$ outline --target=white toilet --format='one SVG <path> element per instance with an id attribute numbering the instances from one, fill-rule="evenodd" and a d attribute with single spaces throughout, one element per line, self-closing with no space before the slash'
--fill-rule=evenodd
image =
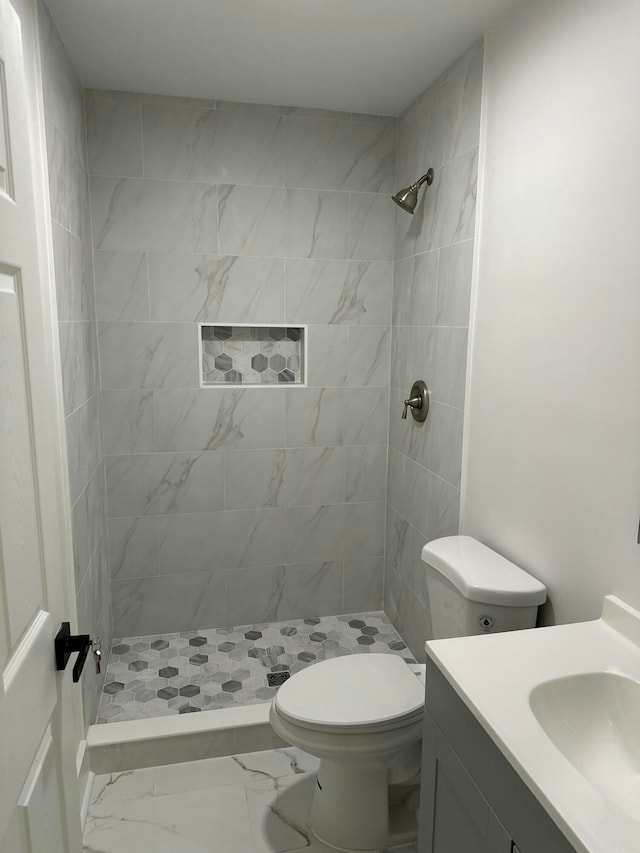
<path id="1" fill-rule="evenodd" d="M 321 759 L 310 819 L 311 829 L 321 842 L 343 851 L 377 851 L 416 838 L 415 809 L 417 803 L 424 694 L 424 683 L 400 656 L 388 654 L 365 654 L 332 658 L 298 672 L 280 688 L 271 706 L 270 719 L 274 731 L 284 740 Z M 469 536 L 451 536 L 429 542 L 422 551 L 429 595 L 433 638 L 441 638 L 535 627 L 538 606 L 547 599 L 544 585 L 509 561 Z"/>

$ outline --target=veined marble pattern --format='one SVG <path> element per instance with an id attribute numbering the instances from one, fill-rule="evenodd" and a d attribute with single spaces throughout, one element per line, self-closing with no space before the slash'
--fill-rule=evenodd
<path id="1" fill-rule="evenodd" d="M 388 196 L 378 193 L 351 193 L 350 197 L 349 218 L 349 257 L 353 259 L 392 260 L 394 256 L 394 221 L 396 214 L 393 204 L 390 208 Z"/>
<path id="2" fill-rule="evenodd" d="M 276 257 L 314 257 L 347 258 L 349 226 L 349 194 L 342 192 L 323 190 L 291 189 L 219 184 L 219 237 L 221 253 Z"/>
<path id="3" fill-rule="evenodd" d="M 474 241 L 469 240 L 440 249 L 439 254 L 438 279 L 436 313 L 436 324 L 442 326 L 468 326 L 469 322 L 470 302 Z"/>
<path id="4" fill-rule="evenodd" d="M 84 832 L 84 853 L 138 853 L 142 849 L 151 849 L 156 853 L 211 853 L 213 843 L 217 853 L 334 853 L 331 849 L 316 840 L 307 826 L 318 765 L 317 759 L 294 747 L 278 749 L 96 776 Z M 415 843 L 394 848 L 394 853 L 416 853 Z"/>
<path id="5" fill-rule="evenodd" d="M 110 252 L 94 251 L 94 262 L 96 298 L 96 316 L 99 321 L 145 321 L 149 319 L 149 304 L 147 258 L 143 252 Z M 171 317 L 172 321 L 179 317 Z"/>
<path id="6" fill-rule="evenodd" d="M 158 539 L 157 518 L 150 516 L 128 518 L 111 518 L 108 523 L 109 535 L 109 548 L 111 575 L 111 579 L 121 579 L 151 575 L 155 574 L 158 570 Z"/>
<path id="7" fill-rule="evenodd" d="M 319 324 L 354 324 L 385 325 L 389 323 L 390 298 L 391 294 L 388 284 L 390 269 L 389 262 L 373 261 L 321 260 L 289 259 L 285 261 L 285 283 L 286 317 L 288 322 L 301 322 Z"/>
<path id="8" fill-rule="evenodd" d="M 371 326 L 365 325 L 314 325 L 308 327 L 308 365 L 307 386 L 318 388 L 336 386 L 347 386 L 360 389 L 367 386 L 384 387 L 388 384 L 390 353 L 390 337 L 388 325 Z"/>
<path id="9" fill-rule="evenodd" d="M 360 557 L 383 555 L 384 546 L 383 539 L 380 533 L 384 526 L 384 505 L 381 501 L 340 505 L 312 506 L 302 506 L 292 507 L 287 510 L 287 543 L 288 559 L 293 563 L 301 563 L 312 553 L 316 560 L 353 559 Z"/>
<path id="10" fill-rule="evenodd" d="M 409 391 L 413 382 L 417 378 L 424 378 L 432 392 L 433 378 L 434 327 L 406 326 L 392 325 L 391 372 L 390 377 L 391 387 L 403 391 Z M 424 370 L 429 366 L 429 376 L 424 375 Z"/>
<path id="11" fill-rule="evenodd" d="M 116 635 L 131 634 L 135 630 L 145 634 L 157 633 L 169 627 L 185 631 L 193 624 L 223 624 L 226 618 L 225 589 L 225 577 L 223 573 L 212 571 L 154 577 L 137 577 L 112 581 L 111 586 L 114 631 Z M 177 516 L 182 518 L 190 516 Z"/>
<path id="12" fill-rule="evenodd" d="M 348 122 L 338 120 L 306 118 L 287 116 L 284 123 L 284 180 L 286 186 L 317 188 L 317 187 L 375 192 L 391 192 L 393 183 L 395 155 L 395 126 L 384 119 L 376 123 Z"/>
<path id="13" fill-rule="evenodd" d="M 388 381 L 390 364 L 390 330 L 387 326 L 380 327 L 359 325 L 349 328 L 348 347 L 347 385 L 359 387 L 366 386 L 385 387 Z"/>
<path id="14" fill-rule="evenodd" d="M 428 469 L 423 467 L 397 451 L 391 449 L 389 455 L 388 503 L 393 508 L 429 539 L 455 534 L 458 530 L 460 493 L 459 489 L 443 480 Z"/>
<path id="15" fill-rule="evenodd" d="M 283 447 L 285 434 L 285 415 L 281 398 L 268 389 L 246 389 L 221 387 L 214 392 L 197 390 L 179 389 L 154 392 L 156 420 L 156 432 L 157 449 L 166 451 L 187 449 L 210 450 L 244 449 L 264 447 Z"/>
<path id="16" fill-rule="evenodd" d="M 284 520 L 287 510 L 271 509 L 202 515 L 167 516 L 159 520 L 160 551 L 153 539 L 153 525 L 137 524 L 135 519 L 117 520 L 120 529 L 115 529 L 115 537 L 129 537 L 121 549 L 116 540 L 116 569 L 121 572 L 112 582 L 114 632 L 119 636 L 146 635 L 189 630 L 193 624 L 207 625 L 246 624 L 300 618 L 300 613 L 321 617 L 332 613 L 361 611 L 364 606 L 373 611 L 382 605 L 382 587 L 384 520 L 381 512 L 377 516 L 376 541 L 367 543 L 366 556 L 343 560 L 339 558 L 316 563 L 284 564 L 271 562 L 284 551 L 280 539 L 284 539 Z M 199 539 L 183 564 L 167 564 L 167 557 L 177 551 L 176 543 L 188 541 L 188 533 L 194 530 Z M 215 536 L 216 523 L 228 518 L 234 520 L 224 539 Z M 220 543 L 225 551 L 220 555 L 202 547 L 208 535 L 215 547 Z M 249 544 L 244 546 L 242 521 L 251 524 Z M 214 568 L 218 562 L 229 565 L 230 559 L 241 565 L 227 569 Z M 136 555 L 148 560 L 139 566 L 132 561 Z M 235 535 L 240 540 L 233 554 L 231 538 Z M 205 526 L 213 520 L 214 536 Z M 161 575 L 148 575 L 149 570 L 156 572 L 160 568 Z"/>
<path id="17" fill-rule="evenodd" d="M 473 238 L 475 223 L 478 157 L 478 149 L 475 148 L 453 161 L 449 162 L 436 172 L 433 184 L 429 189 L 435 197 L 425 208 L 424 226 L 417 240 L 416 247 L 417 251 L 425 251 L 446 246 Z"/>
<path id="18" fill-rule="evenodd" d="M 246 568 L 285 563 L 285 509 L 268 508 L 257 510 L 229 511 L 222 513 L 166 516 L 159 519 L 160 574 L 170 574 L 203 571 L 207 569 L 222 571 L 228 568 Z"/>
<path id="19" fill-rule="evenodd" d="M 57 284 L 56 293 L 58 312 L 58 321 L 90 321 L 93 317 L 92 256 L 90 247 L 54 220 L 52 220 L 52 227 L 54 266 Z"/>
<path id="20" fill-rule="evenodd" d="M 398 187 L 404 187 L 416 180 L 430 167 L 437 169 L 443 163 L 444 125 L 444 109 L 439 96 L 439 87 L 436 83 L 414 101 L 398 119 L 398 130 L 396 164 L 396 183 Z"/>
<path id="21" fill-rule="evenodd" d="M 82 118 L 81 95 L 78 91 L 80 106 L 73 120 L 76 127 L 70 127 L 64 124 L 64 117 L 54 115 L 45 109 L 45 123 L 47 142 L 47 161 L 49 180 L 52 218 L 84 241 L 88 239 L 90 232 L 88 217 L 88 201 L 85 190 L 86 166 L 82 136 Z"/>
<path id="22" fill-rule="evenodd" d="M 363 445 L 347 448 L 345 488 L 345 497 L 347 502 L 384 500 L 386 492 L 387 458 L 387 447 L 383 445 Z"/>
<path id="23" fill-rule="evenodd" d="M 416 255 L 398 260 L 395 265 L 394 274 L 393 305 L 393 324 L 401 326 L 429 326 L 435 324 L 437 291 L 440 256 L 437 251 Z"/>
<path id="24" fill-rule="evenodd" d="M 463 409 L 466 383 L 466 366 L 468 331 L 466 327 L 437 327 L 433 333 L 432 378 L 430 384 L 433 400 L 448 405 Z"/>
<path id="25" fill-rule="evenodd" d="M 386 528 L 386 540 L 387 544 L 386 559 L 386 566 L 388 570 L 396 572 L 418 599 L 428 608 L 429 602 L 427 583 L 427 577 L 424 564 L 421 559 L 421 552 L 428 539 L 402 516 L 389 506 L 387 511 Z"/>
<path id="26" fill-rule="evenodd" d="M 121 178 L 92 176 L 91 181 L 91 208 L 94 248 L 102 250 L 213 253 L 218 252 L 217 186 L 205 183 L 143 180 L 132 178 Z"/>
<path id="27" fill-rule="evenodd" d="M 223 475 L 224 461 L 221 453 L 206 453 L 147 454 L 107 457 L 107 491 L 110 516 L 156 515 L 179 512 L 184 513 L 221 510 L 224 504 L 223 487 Z"/>
<path id="28" fill-rule="evenodd" d="M 449 483 L 459 488 L 461 480 L 462 449 L 463 435 L 464 411 L 450 406 L 435 403 L 433 404 L 430 459 L 430 467 L 433 472 Z"/>
<path id="29" fill-rule="evenodd" d="M 155 433 L 155 418 L 153 390 L 103 390 L 101 396 L 105 453 L 109 454 L 124 453 L 142 453 L 154 451 L 156 446 Z"/>
<path id="30" fill-rule="evenodd" d="M 348 361 L 349 355 L 348 342 L 350 327 L 341 325 L 321 325 L 308 327 L 308 374 L 307 383 L 309 387 L 344 386 L 347 382 Z"/>
<path id="31" fill-rule="evenodd" d="M 69 479 L 72 505 L 77 500 L 91 477 L 102 460 L 102 440 L 101 417 L 99 395 L 95 394 L 87 402 L 80 406 L 66 418 L 65 423 L 67 439 Z"/>
<path id="32" fill-rule="evenodd" d="M 469 150 L 477 147 L 479 135 L 483 62 L 482 42 L 477 42 L 445 73 L 440 96 L 444 105 L 445 121 L 443 160 L 446 162 L 454 159 Z"/>
<path id="33" fill-rule="evenodd" d="M 480 40 L 464 54 L 406 109 L 398 121 L 398 145 L 396 163 L 396 183 L 403 187 L 424 173 L 426 163 L 436 169 L 443 164 L 478 146 L 483 59 L 482 44 Z"/>
<path id="34" fill-rule="evenodd" d="M 102 322 L 98 324 L 98 339 L 101 367 L 102 389 L 186 387 L 198 388 L 198 352 L 197 329 L 193 324 L 181 323 Z"/>
<path id="35" fill-rule="evenodd" d="M 225 459 L 226 490 L 225 495 L 226 506 L 231 509 L 243 509 L 276 506 L 293 506 L 316 503 L 327 504 L 343 502 L 345 497 L 346 448 L 340 447 L 278 450 L 229 451 Z"/>
<path id="36" fill-rule="evenodd" d="M 359 614 L 203 630 L 157 636 L 126 638 L 115 642 L 111 652 L 98 720 L 104 722 L 195 712 L 270 701 L 278 689 L 267 682 L 270 673 L 294 673 L 318 661 L 354 653 L 395 653 L 413 665 L 416 661 L 383 612 Z"/>
<path id="37" fill-rule="evenodd" d="M 73 142 L 73 146 L 79 151 L 84 148 L 82 126 L 83 122 L 82 91 L 77 75 L 66 53 L 64 46 L 51 17 L 45 6 L 38 15 L 39 41 L 41 54 L 43 95 L 45 108 Z"/>
<path id="38" fill-rule="evenodd" d="M 272 507 L 257 509 L 227 510 L 223 512 L 163 515 L 159 518 L 160 574 L 181 574 L 206 570 L 221 571 L 228 569 L 300 564 L 315 561 L 353 559 L 382 556 L 384 545 L 382 532 L 379 527 L 380 517 L 384 515 L 384 506 L 380 501 L 317 506 Z M 305 551 L 305 534 L 309 545 Z M 298 527 L 304 524 L 304 534 Z"/>
<path id="39" fill-rule="evenodd" d="M 65 415 L 69 415 L 99 391 L 98 355 L 95 323 L 75 321 L 67 322 L 62 321 L 58 323 L 65 410 Z"/>
<path id="40" fill-rule="evenodd" d="M 286 423 L 287 445 L 293 447 L 312 446 L 382 444 L 386 443 L 387 433 L 387 423 L 380 418 L 380 414 L 388 414 L 388 390 L 384 388 L 359 388 L 325 387 L 292 390 L 287 392 L 287 419 Z"/>
<path id="41" fill-rule="evenodd" d="M 268 323 L 282 323 L 284 319 L 284 261 L 280 258 L 245 257 L 234 255 L 225 256 L 150 254 L 149 259 L 149 299 L 152 320 L 213 322 L 241 318 L 243 322 Z"/>
<path id="42" fill-rule="evenodd" d="M 104 486 L 104 466 L 102 461 L 98 466 L 72 508 L 71 514 L 73 541 L 74 564 L 76 587 L 80 584 L 103 535 L 106 539 L 106 494 Z"/>
<path id="43" fill-rule="evenodd" d="M 89 168 L 91 174 L 141 177 L 143 173 L 142 162 L 142 132 L 139 106 L 135 100 L 121 97 L 103 97 L 101 93 L 85 92 L 86 131 Z"/>
<path id="44" fill-rule="evenodd" d="M 258 613 L 264 622 L 276 622 L 296 617 L 301 613 L 320 615 L 343 612 L 345 608 L 343 590 L 347 564 L 340 561 L 328 561 L 323 563 L 261 567 L 253 569 L 234 570 L 227 572 L 227 620 L 237 624 L 247 624 L 255 620 Z M 363 573 L 367 566 L 359 564 L 362 574 L 360 578 L 362 587 L 369 585 L 375 597 L 369 599 L 377 607 L 382 599 L 375 582 L 382 577 L 381 565 L 377 564 L 373 567 L 373 577 L 368 577 Z M 362 591 L 357 603 L 365 601 Z"/>
<path id="45" fill-rule="evenodd" d="M 424 646 L 424 635 L 431 636 L 431 624 L 429 607 L 425 605 L 412 588 L 392 568 L 387 568 L 385 580 L 385 608 L 393 617 L 394 621 L 401 629 L 408 645 L 413 651 L 419 661 L 424 661 L 425 657 Z"/>
<path id="46" fill-rule="evenodd" d="M 408 392 L 415 378 L 424 378 L 429 387 L 432 401 L 436 401 L 462 409 L 464 405 L 466 374 L 466 360 L 468 332 L 466 327 L 447 327 L 393 326 L 392 349 L 391 387 Z"/>
<path id="47" fill-rule="evenodd" d="M 266 113 L 236 112 L 189 108 L 168 104 L 142 104 L 142 128 L 145 170 L 145 176 L 150 178 L 281 186 L 283 182 L 282 138 L 282 120 L 279 116 Z"/>

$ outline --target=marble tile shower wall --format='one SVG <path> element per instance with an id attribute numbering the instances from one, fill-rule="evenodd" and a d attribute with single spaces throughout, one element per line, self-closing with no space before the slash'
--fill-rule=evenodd
<path id="1" fill-rule="evenodd" d="M 39 3 L 39 21 L 54 260 L 68 453 L 78 630 L 94 637 L 101 636 L 106 649 L 111 645 L 111 624 L 107 546 L 107 525 L 105 475 L 102 439 L 96 330 L 85 135 L 85 122 L 82 89 L 46 7 Z M 86 665 L 82 678 L 85 720 L 87 724 L 94 722 L 105 673 L 97 678 L 93 667 Z"/>
<path id="2" fill-rule="evenodd" d="M 394 209 L 388 197 L 394 186 L 396 120 L 387 118 L 93 91 L 85 94 L 108 503 L 110 564 L 115 635 L 125 636 L 379 609 L 382 601 L 387 456 Z M 197 323 L 308 324 L 308 388 L 199 389 Z"/>
<path id="3" fill-rule="evenodd" d="M 467 343 L 475 214 L 483 54 L 481 42 L 464 55 L 409 107 L 398 121 L 397 186 L 406 186 L 432 167 L 436 170 L 433 185 L 423 194 L 413 217 L 399 212 L 396 219 L 392 338 L 388 504 L 386 540 L 385 611 L 419 660 L 424 658 L 424 642 L 431 634 L 425 576 L 420 557 L 422 546 L 431 539 L 458 532 Z M 426 423 L 400 419 L 402 402 L 414 379 L 423 378 L 431 389 L 431 409 Z"/>

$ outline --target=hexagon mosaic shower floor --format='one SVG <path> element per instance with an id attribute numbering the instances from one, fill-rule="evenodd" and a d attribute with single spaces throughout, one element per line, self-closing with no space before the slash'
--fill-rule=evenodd
<path id="1" fill-rule="evenodd" d="M 277 673 L 294 673 L 319 661 L 348 654 L 379 652 L 401 655 L 408 663 L 416 663 L 402 639 L 383 612 L 376 612 L 226 628 L 219 628 L 174 634 L 127 638 L 115 642 L 111 651 L 97 722 L 102 723 L 213 710 L 231 706 L 269 702 L 278 688 L 269 684 Z"/>

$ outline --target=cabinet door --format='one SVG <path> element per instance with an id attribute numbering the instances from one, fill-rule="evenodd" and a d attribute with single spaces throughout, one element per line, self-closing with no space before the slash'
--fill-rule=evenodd
<path id="1" fill-rule="evenodd" d="M 420 834 L 418 848 L 421 853 L 511 853 L 511 840 L 493 813 L 484 797 L 431 718 L 426 714 L 423 742 L 422 785 L 420 815 Z"/>

